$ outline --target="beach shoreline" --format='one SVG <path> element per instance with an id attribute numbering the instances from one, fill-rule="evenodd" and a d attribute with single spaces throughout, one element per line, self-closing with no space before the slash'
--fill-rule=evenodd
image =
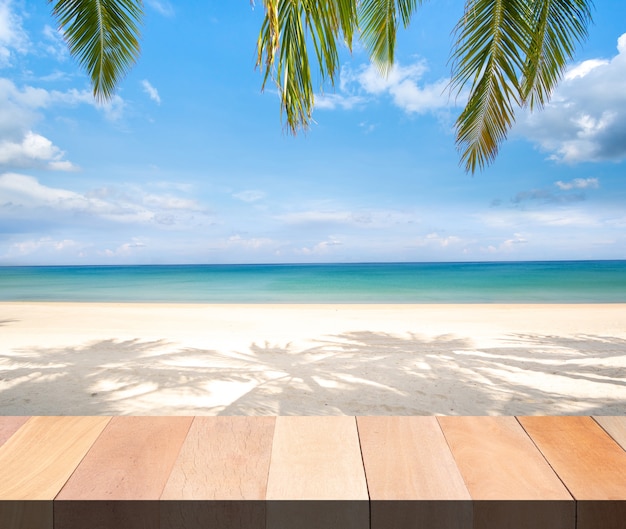
<path id="1" fill-rule="evenodd" d="M 94 303 L 82 302 L 0 302 L 0 415 L 529 415 L 540 414 L 621 415 L 626 407 L 626 304 L 356 304 L 221 304 Z"/>

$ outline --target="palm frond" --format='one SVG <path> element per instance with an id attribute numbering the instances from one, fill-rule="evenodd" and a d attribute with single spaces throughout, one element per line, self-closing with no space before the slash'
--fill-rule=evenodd
<path id="1" fill-rule="evenodd" d="M 110 99 L 113 95 L 116 87 L 136 61 L 140 52 L 139 40 L 140 36 L 139 27 L 143 14 L 142 0 L 49 0 L 53 5 L 53 13 L 66 40 L 71 54 L 76 57 L 79 63 L 87 72 L 91 80 L 95 97 L 100 100 Z"/>
<path id="2" fill-rule="evenodd" d="M 333 82 L 339 67 L 339 40 L 342 34 L 347 45 L 351 47 L 353 34 L 356 27 L 356 12 L 354 0 L 265 0 L 265 15 L 257 43 L 257 65 L 264 69 L 263 89 L 270 78 L 275 81 L 281 98 L 281 111 L 286 117 L 286 123 L 289 130 L 294 133 L 310 124 L 314 102 L 314 93 L 309 52 L 309 46 L 313 47 L 322 83 L 326 78 Z"/>
<path id="3" fill-rule="evenodd" d="M 522 91 L 523 100 L 532 109 L 537 106 L 542 107 L 548 100 L 553 90 L 560 79 L 567 62 L 573 58 L 576 45 L 587 36 L 587 28 L 591 20 L 591 12 L 589 3 L 585 0 L 530 0 L 530 10 L 531 38 L 523 74 Z"/>
<path id="4" fill-rule="evenodd" d="M 400 17 L 405 28 L 409 25 L 412 15 L 423 0 L 362 0 L 359 4 L 359 24 L 361 31 L 361 37 L 369 53 L 372 60 L 377 66 L 383 75 L 387 73 L 395 59 L 395 48 L 398 25 L 398 19 Z"/>
<path id="5" fill-rule="evenodd" d="M 527 0 L 469 0 L 466 5 L 465 12 L 456 29 L 458 36 L 453 54 L 453 74 L 452 87 L 460 92 L 467 84 L 471 84 L 469 99 L 465 108 L 457 120 L 457 142 L 467 171 L 472 172 L 494 159 L 514 120 L 514 106 L 522 103 L 519 77 L 524 65 L 530 32 Z"/>

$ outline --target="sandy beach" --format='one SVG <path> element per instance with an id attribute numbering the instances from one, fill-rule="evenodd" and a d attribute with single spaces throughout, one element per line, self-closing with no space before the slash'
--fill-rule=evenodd
<path id="1" fill-rule="evenodd" d="M 566 305 L 218 305 L 0 302 L 0 414 L 7 415 L 418 415 L 607 414 L 620 416 L 626 412 L 626 304 Z"/>

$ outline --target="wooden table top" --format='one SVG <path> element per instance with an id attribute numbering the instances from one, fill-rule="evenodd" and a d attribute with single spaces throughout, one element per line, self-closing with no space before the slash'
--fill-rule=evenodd
<path id="1" fill-rule="evenodd" d="M 0 417 L 0 528 L 5 529 L 135 529 L 266 528 L 417 529 L 626 529 L 626 417 L 559 416 L 555 417 L 361 417 L 339 416 L 303 417 L 66 417 Z"/>

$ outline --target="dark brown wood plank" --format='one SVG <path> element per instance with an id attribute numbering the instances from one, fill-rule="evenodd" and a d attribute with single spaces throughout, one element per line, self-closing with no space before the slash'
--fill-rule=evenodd
<path id="1" fill-rule="evenodd" d="M 340 527 L 344 529 L 369 529 L 369 505 L 367 487 L 361 457 L 355 417 L 336 416 L 332 417 L 277 417 L 276 422 L 267 489 L 267 529 L 294 527 L 303 529 L 327 527 Z"/>
<path id="2" fill-rule="evenodd" d="M 514 417 L 439 417 L 438 419 L 464 481 L 474 502 L 474 529 L 498 529 L 504 527 L 511 529 L 573 529 L 575 522 L 575 505 L 573 499 Z"/>
<path id="3" fill-rule="evenodd" d="M 265 500 L 275 422 L 275 417 L 225 417 L 196 417 L 193 422 L 161 497 L 161 529 L 203 529 L 209 527 L 218 527 L 222 529 L 261 529 L 265 527 Z"/>
<path id="4" fill-rule="evenodd" d="M 519 417 L 520 422 L 577 501 L 578 529 L 624 529 L 626 517 L 626 451 L 590 417 L 569 416 L 567 417 Z"/>
<path id="5" fill-rule="evenodd" d="M 30 418 L 28 416 L 0 416 L 0 447 Z"/>
<path id="6" fill-rule="evenodd" d="M 114 417 L 55 499 L 55 529 L 83 529 L 87 527 L 98 527 L 115 528 L 124 527 L 159 528 L 159 506 L 158 502 L 192 422 L 192 417 L 124 417 Z"/>
<path id="7" fill-rule="evenodd" d="M 0 482 L 0 527 L 14 529 L 53 529 L 53 499 L 65 483 L 110 420 L 108 417 L 30 417 L 0 448 L 0 467 L 2 475 Z"/>
<path id="8" fill-rule="evenodd" d="M 472 509 L 471 498 L 444 436 L 435 417 L 382 417 L 357 417 L 357 423 L 371 504 L 371 529 L 413 529 L 417 527 L 435 527 L 439 529 L 472 529 Z"/>

